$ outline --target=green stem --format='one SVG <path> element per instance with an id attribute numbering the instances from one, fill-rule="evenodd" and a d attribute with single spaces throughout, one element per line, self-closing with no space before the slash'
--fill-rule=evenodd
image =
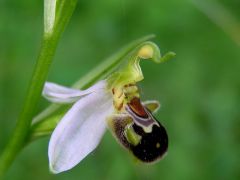
<path id="1" fill-rule="evenodd" d="M 49 33 L 44 34 L 41 46 L 39 55 L 31 78 L 29 87 L 28 89 L 26 98 L 24 102 L 23 108 L 19 117 L 14 131 L 11 138 L 8 143 L 0 157 L 0 178 L 2 177 L 10 166 L 17 155 L 21 150 L 24 146 L 26 142 L 33 117 L 35 113 L 38 102 L 41 96 L 42 89 L 47 77 L 49 70 L 51 64 L 60 38 L 76 6 L 77 0 L 62 0 L 58 2 L 56 12 L 56 18 L 53 30 Z"/>
<path id="2" fill-rule="evenodd" d="M 17 122 L 17 124 L 13 134 L 2 155 L 0 159 L 0 177 L 3 175 L 10 165 L 15 158 L 18 153 L 21 149 L 25 142 L 25 139 L 28 133 L 29 128 L 31 124 L 31 120 L 35 113 L 36 107 L 41 95 L 42 88 L 46 79 L 53 56 L 55 52 L 58 41 L 52 36 L 47 36 L 49 37 L 44 37 L 42 43 L 40 52 L 30 83 L 27 94 L 22 111 Z"/>

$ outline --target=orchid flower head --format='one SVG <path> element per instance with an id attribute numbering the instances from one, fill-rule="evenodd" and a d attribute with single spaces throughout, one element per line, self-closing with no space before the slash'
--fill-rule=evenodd
<path id="1" fill-rule="evenodd" d="M 60 121 L 51 136 L 48 150 L 49 164 L 51 172 L 58 173 L 69 170 L 75 166 L 97 147 L 101 140 L 107 128 L 111 131 L 113 135 L 119 143 L 141 161 L 147 163 L 152 163 L 161 158 L 167 152 L 168 142 L 168 137 L 165 128 L 154 118 L 153 114 L 159 109 L 159 105 L 158 101 L 151 101 L 141 102 L 138 88 L 136 83 L 143 79 L 143 75 L 139 63 L 141 59 L 150 59 L 158 63 L 164 61 L 174 54 L 168 54 L 161 58 L 160 52 L 157 46 L 151 42 L 145 42 L 127 55 L 126 60 L 121 65 L 118 70 L 111 74 L 104 80 L 102 80 L 85 90 L 74 89 L 62 86 L 54 83 L 46 82 L 42 93 L 45 98 L 54 103 L 72 103 L 73 105 Z"/>

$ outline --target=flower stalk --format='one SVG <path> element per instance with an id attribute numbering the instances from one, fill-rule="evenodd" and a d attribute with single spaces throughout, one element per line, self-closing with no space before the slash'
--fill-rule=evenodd
<path id="1" fill-rule="evenodd" d="M 17 155 L 25 145 L 29 132 L 33 116 L 34 116 L 39 99 L 40 99 L 43 86 L 47 78 L 50 67 L 58 44 L 60 38 L 76 6 L 77 0 L 59 0 L 54 2 L 57 4 L 48 6 L 51 0 L 45 0 L 44 11 L 45 16 L 44 21 L 44 31 L 40 50 L 31 78 L 22 110 L 17 121 L 17 123 L 13 133 L 0 158 L 0 178 L 3 176 L 14 160 Z M 55 15 L 54 18 L 45 18 L 50 13 L 51 15 Z"/>

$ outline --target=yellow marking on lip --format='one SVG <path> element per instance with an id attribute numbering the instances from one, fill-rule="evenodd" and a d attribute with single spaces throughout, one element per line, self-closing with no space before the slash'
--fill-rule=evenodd
<path id="1" fill-rule="evenodd" d="M 133 129 L 133 127 L 129 124 L 130 125 L 126 126 L 125 131 L 125 137 L 126 137 L 128 142 L 133 145 L 135 146 L 139 144 L 141 140 L 141 136 L 138 135 L 138 133 L 137 135 Z"/>

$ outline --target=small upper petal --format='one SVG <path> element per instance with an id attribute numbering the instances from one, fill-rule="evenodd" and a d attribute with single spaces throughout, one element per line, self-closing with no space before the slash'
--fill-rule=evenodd
<path id="1" fill-rule="evenodd" d="M 50 166 L 50 170 L 54 173 L 59 173 L 70 169 L 76 165 L 91 152 L 96 148 L 100 141 L 106 129 L 106 118 L 113 113 L 113 110 L 111 94 L 103 90 L 99 90 L 98 92 L 94 92 L 84 97 L 75 103 L 73 106 L 66 114 L 57 126 L 54 131 L 50 139 L 48 153 Z"/>
<path id="2" fill-rule="evenodd" d="M 52 102 L 57 103 L 71 103 L 75 102 L 80 99 L 80 98 L 93 92 L 97 92 L 100 89 L 105 89 L 106 87 L 106 81 L 102 80 L 103 81 L 100 81 L 91 87 L 85 90 L 81 90 L 70 88 L 53 83 L 49 82 L 46 82 L 43 89 L 42 95 L 47 99 Z"/>
<path id="3" fill-rule="evenodd" d="M 153 112 L 153 114 L 157 112 L 160 108 L 161 105 L 160 105 L 159 101 L 153 100 L 147 100 L 149 101 L 144 101 L 143 104 L 147 109 L 151 111 L 152 114 Z"/>

